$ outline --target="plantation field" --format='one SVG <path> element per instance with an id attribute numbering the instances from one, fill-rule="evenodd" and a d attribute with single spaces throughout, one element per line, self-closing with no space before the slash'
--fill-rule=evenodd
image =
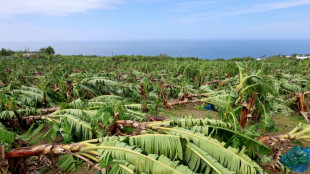
<path id="1" fill-rule="evenodd" d="M 288 173 L 292 170 L 284 166 L 279 158 L 295 145 L 310 147 L 310 127 L 308 121 L 310 99 L 310 60 L 297 60 L 276 55 L 263 60 L 244 58 L 205 60 L 194 58 L 173 58 L 165 55 L 153 56 L 117 56 L 109 57 L 48 55 L 41 52 L 37 58 L 26 58 L 19 55 L 0 57 L 0 173 L 98 173 L 177 173 Z"/>

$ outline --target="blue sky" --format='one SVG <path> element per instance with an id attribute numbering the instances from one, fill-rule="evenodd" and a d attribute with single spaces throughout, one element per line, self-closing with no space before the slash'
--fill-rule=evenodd
<path id="1" fill-rule="evenodd" d="M 51 41 L 74 40 L 122 40 L 175 39 L 280 39 L 310 39 L 310 0 L 253 0 L 249 1 L 241 0 L 195 0 L 191 1 L 177 0 L 0 0 L 0 41 Z"/>

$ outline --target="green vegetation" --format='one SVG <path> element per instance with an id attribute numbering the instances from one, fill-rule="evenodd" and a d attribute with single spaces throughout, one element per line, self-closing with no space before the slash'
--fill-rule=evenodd
<path id="1" fill-rule="evenodd" d="M 67 172 L 74 172 L 86 163 L 95 169 L 112 173 L 259 173 L 286 170 L 279 162 L 279 149 L 286 144 L 282 142 L 295 143 L 305 143 L 309 141 L 310 130 L 308 124 L 297 124 L 304 121 L 299 114 L 308 115 L 307 95 L 310 90 L 310 60 L 296 60 L 275 56 L 259 61 L 249 57 L 244 59 L 240 58 L 209 60 L 203 60 L 195 58 L 173 58 L 166 55 L 152 56 L 117 56 L 109 57 L 87 56 L 68 56 L 54 55 L 53 47 L 41 48 L 38 58 L 29 59 L 13 53 L 9 59 L 5 56 L 0 57 L 0 144 L 5 146 L 8 159 L 27 157 L 34 155 L 51 154 L 58 157 L 54 165 L 41 167 L 41 171 L 53 170 L 57 168 Z M 0 171 L 20 172 L 24 170 L 29 171 L 29 162 L 13 162 L 6 168 L 0 166 Z M 205 111 L 204 105 L 211 104 L 215 111 Z M 288 119 L 290 125 L 286 130 L 282 129 L 285 122 L 282 118 Z M 282 144 L 278 146 L 270 145 L 271 140 Z M 282 134 L 261 135 L 278 132 Z M 46 145 L 45 139 L 52 145 Z M 34 144 L 38 146 L 27 147 Z"/>
<path id="2" fill-rule="evenodd" d="M 50 46 L 46 47 L 48 48 L 42 48 L 38 51 L 41 53 L 44 53 L 48 55 L 52 55 L 56 53 L 55 52 L 54 49 Z"/>
<path id="3" fill-rule="evenodd" d="M 12 56 L 15 52 L 11 50 L 3 48 L 0 50 L 0 56 Z"/>

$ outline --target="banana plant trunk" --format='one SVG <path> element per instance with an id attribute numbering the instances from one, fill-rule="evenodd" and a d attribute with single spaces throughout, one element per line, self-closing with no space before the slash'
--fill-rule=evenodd
<path id="1" fill-rule="evenodd" d="M 255 92 L 253 92 L 252 98 L 248 99 L 248 101 L 244 103 L 243 102 L 243 106 L 239 121 L 240 126 L 243 128 L 244 128 L 246 123 L 249 118 L 253 117 L 252 112 L 253 108 L 255 105 L 255 101 L 257 93 Z"/>
<path id="2" fill-rule="evenodd" d="M 41 145 L 29 147 L 23 147 L 16 149 L 11 150 L 10 152 L 6 154 L 6 157 L 7 159 L 12 158 L 16 158 L 32 156 L 44 155 L 51 154 L 65 154 L 68 149 L 69 151 L 72 146 L 73 148 L 75 144 L 71 144 L 67 149 L 62 145 L 50 145 L 44 144 L 46 145 Z"/>
<path id="3" fill-rule="evenodd" d="M 141 110 L 143 113 L 147 113 L 148 112 L 147 103 L 147 98 L 146 94 L 144 90 L 144 86 L 142 82 L 139 87 L 140 91 L 140 96 L 142 101 Z"/>
<path id="4" fill-rule="evenodd" d="M 10 174 L 9 170 L 8 172 L 7 170 L 9 163 L 8 165 L 8 161 L 5 157 L 5 147 L 6 146 L 2 145 L 0 147 L 0 173 L 6 174 Z"/>
<path id="5" fill-rule="evenodd" d="M 310 95 L 310 91 L 306 91 L 308 92 L 299 92 L 296 94 L 296 98 L 294 102 L 298 109 L 301 115 L 304 117 L 305 121 L 307 121 L 309 124 L 309 120 L 308 117 L 309 111 L 306 104 L 305 98 L 309 93 Z"/>

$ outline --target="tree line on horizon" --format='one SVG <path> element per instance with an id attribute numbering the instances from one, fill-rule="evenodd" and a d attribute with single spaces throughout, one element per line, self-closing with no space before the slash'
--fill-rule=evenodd
<path id="1" fill-rule="evenodd" d="M 23 53 L 30 53 L 30 52 L 30 51 L 26 49 L 23 51 L 14 51 L 10 49 L 8 49 L 2 48 L 0 51 L 0 56 L 11 56 L 15 54 L 20 52 Z M 49 46 L 48 47 L 44 47 L 42 48 L 38 51 L 31 52 L 31 53 L 43 53 L 49 55 L 54 55 L 55 53 L 55 51 L 53 47 Z"/>
<path id="2" fill-rule="evenodd" d="M 29 51 L 29 47 L 28 50 L 26 47 L 24 51 L 14 51 L 10 49 L 8 49 L 2 48 L 0 51 L 0 56 L 12 56 L 16 54 L 17 53 L 36 53 L 48 55 L 55 55 L 55 51 L 53 47 L 52 46 L 48 46 L 48 47 L 39 48 L 41 49 L 38 51 Z M 224 61 L 246 61 L 257 60 L 257 59 L 250 56 L 246 56 L 248 57 L 234 57 L 226 59 L 224 58 L 219 58 L 213 59 L 211 60 Z M 188 59 L 196 60 L 200 60 L 200 58 L 192 57 L 172 57 L 165 54 L 161 54 L 157 56 L 142 56 L 145 57 L 169 58 L 174 58 L 182 60 L 185 58 Z M 283 58 L 287 58 L 287 56 L 279 54 L 278 55 L 274 55 L 272 56 L 266 57 L 266 55 L 260 56 L 261 59 L 268 59 Z M 290 59 L 296 59 L 297 55 L 301 55 L 299 54 L 295 53 L 288 57 Z M 84 55 L 78 55 L 76 56 L 95 57 L 99 57 L 101 56 L 93 55 L 88 55 L 90 56 Z M 112 57 L 125 56 L 127 55 L 114 55 L 116 56 L 112 56 Z M 135 57 L 140 57 L 140 59 L 142 55 L 132 55 Z M 304 54 L 302 55 L 309 56 L 310 54 Z M 209 60 L 208 58 L 204 60 Z M 71 55 L 74 56 L 76 55 Z M 107 56 L 102 56 L 105 57 Z"/>

